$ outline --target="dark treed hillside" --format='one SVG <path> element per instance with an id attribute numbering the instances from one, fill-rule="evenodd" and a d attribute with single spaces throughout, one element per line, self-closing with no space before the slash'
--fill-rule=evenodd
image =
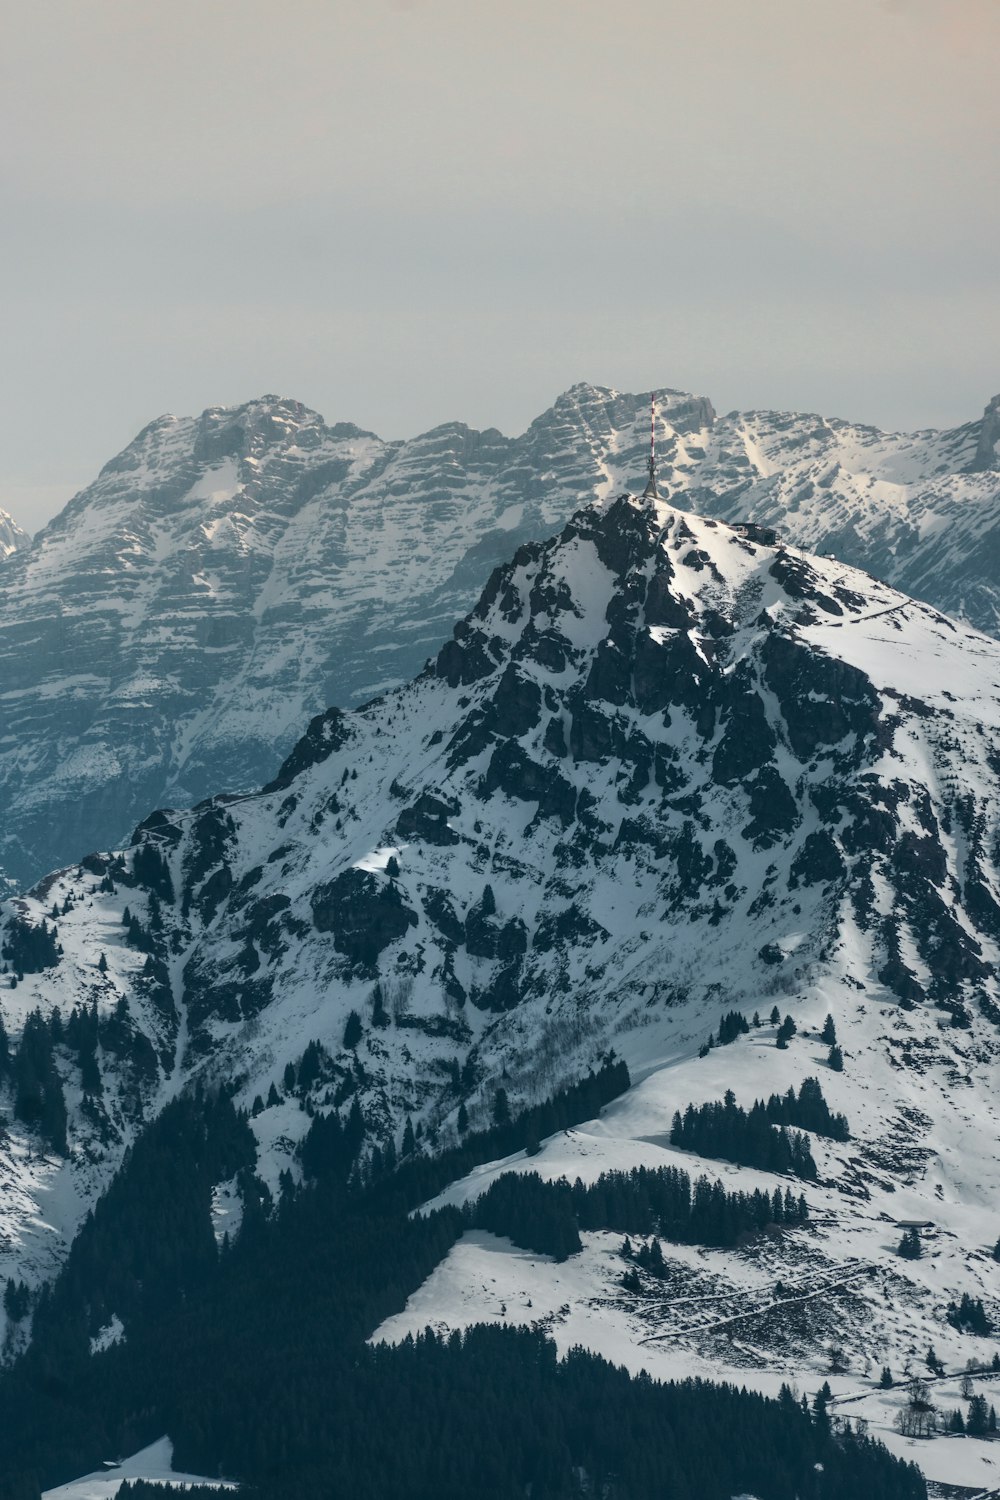
<path id="1" fill-rule="evenodd" d="M 239 1477 L 256 1500 L 299 1500 L 306 1494 L 364 1500 L 523 1500 L 529 1482 L 534 1500 L 569 1500 L 611 1483 L 622 1500 L 724 1500 L 750 1491 L 764 1500 L 794 1500 L 822 1463 L 826 1500 L 855 1500 L 861 1492 L 894 1500 L 924 1500 L 922 1478 L 864 1439 L 840 1440 L 787 1396 L 777 1403 L 722 1387 L 637 1380 L 580 1350 L 563 1362 L 542 1333 L 483 1328 L 442 1341 L 429 1335 L 396 1348 L 366 1346 L 365 1338 L 414 1291 L 463 1230 L 454 1209 L 410 1218 L 402 1205 L 380 1209 L 383 1188 L 349 1188 L 330 1177 L 297 1193 L 287 1189 L 273 1211 L 261 1200 L 232 1248 L 214 1254 L 203 1187 L 193 1193 L 173 1238 L 157 1248 L 149 1237 L 173 1176 L 186 1172 L 196 1185 L 246 1159 L 240 1119 L 226 1102 L 201 1098 L 170 1106 L 147 1150 L 133 1152 L 40 1314 L 35 1346 L 0 1382 L 1 1500 L 35 1500 L 38 1490 L 98 1466 L 106 1453 L 134 1451 L 167 1431 L 175 1443 L 175 1463 L 191 1472 Z M 593 1219 L 625 1215 L 630 1223 L 664 1211 L 651 1181 L 604 1183 L 573 1195 Z M 88 1330 L 109 1304 L 90 1305 L 103 1281 L 104 1297 L 128 1300 L 128 1340 L 95 1357 L 88 1353 Z"/>

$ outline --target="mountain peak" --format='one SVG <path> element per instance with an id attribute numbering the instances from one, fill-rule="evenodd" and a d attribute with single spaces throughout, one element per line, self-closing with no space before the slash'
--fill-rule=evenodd
<path id="1" fill-rule="evenodd" d="M 0 509 L 0 563 L 16 551 L 22 551 L 31 546 L 31 537 L 14 520 L 6 510 Z"/>
<path id="2" fill-rule="evenodd" d="M 973 471 L 990 471 L 1000 468 L 1000 400 L 1000 393 L 986 404 L 980 427 L 976 451 L 971 467 Z"/>

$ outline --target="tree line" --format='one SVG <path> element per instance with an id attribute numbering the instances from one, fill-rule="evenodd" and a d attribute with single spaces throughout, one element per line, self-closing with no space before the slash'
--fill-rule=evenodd
<path id="1" fill-rule="evenodd" d="M 701 1176 L 693 1184 L 688 1174 L 674 1167 L 644 1168 L 603 1173 L 592 1183 L 547 1180 L 532 1172 L 504 1172 L 464 1211 L 468 1223 L 509 1238 L 515 1245 L 563 1260 L 581 1250 L 579 1230 L 607 1229 L 645 1235 L 655 1234 L 674 1242 L 727 1248 L 772 1226 L 795 1227 L 807 1221 L 808 1209 L 804 1198 L 790 1192 L 727 1192 L 721 1183 Z"/>
<path id="2" fill-rule="evenodd" d="M 767 1119 L 773 1123 L 796 1127 L 838 1141 L 846 1141 L 851 1137 L 846 1115 L 831 1112 L 822 1091 L 819 1081 L 814 1077 L 806 1077 L 800 1086 L 798 1094 L 790 1087 L 784 1095 L 771 1094 L 764 1106 Z"/>
<path id="3" fill-rule="evenodd" d="M 252 1138 L 245 1118 L 224 1092 L 190 1094 L 172 1102 L 133 1146 L 115 1180 L 81 1230 L 67 1264 L 39 1308 L 31 1347 L 0 1379 L 0 1500 L 36 1500 L 40 1491 L 97 1468 L 108 1455 L 133 1452 L 169 1432 L 178 1469 L 242 1480 L 247 1500 L 297 1500 L 304 1494 L 364 1500 L 525 1500 L 562 1500 L 603 1493 L 625 1500 L 728 1500 L 741 1492 L 772 1500 L 811 1493 L 821 1464 L 826 1500 L 878 1494 L 884 1500 L 926 1500 L 921 1475 L 861 1436 L 836 1437 L 784 1391 L 779 1401 L 698 1381 L 667 1385 L 619 1370 L 583 1350 L 562 1359 L 541 1331 L 499 1327 L 442 1337 L 429 1333 L 392 1348 L 366 1342 L 384 1319 L 402 1308 L 463 1232 L 465 1221 L 456 1209 L 409 1213 L 417 1163 L 403 1162 L 396 1189 L 364 1181 L 357 1166 L 323 1173 L 297 1188 L 287 1176 L 273 1202 L 254 1175 Z M 686 1203 L 690 1223 L 727 1242 L 737 1224 L 721 1186 L 639 1169 L 567 1188 L 578 1225 L 665 1233 Z M 211 1225 L 211 1187 L 235 1175 L 244 1192 L 244 1224 L 234 1241 L 218 1244 Z M 125 1340 L 92 1357 L 88 1340 L 114 1313 L 125 1323 Z M 593 1114 L 591 1079 L 575 1106 Z"/>
<path id="4" fill-rule="evenodd" d="M 732 1091 L 727 1091 L 723 1102 L 707 1103 L 699 1107 L 689 1104 L 683 1114 L 675 1112 L 670 1133 L 670 1144 L 700 1155 L 780 1173 L 792 1173 L 807 1181 L 817 1180 L 817 1169 L 806 1135 L 772 1123 L 768 1118 L 767 1107 L 762 1101 L 756 1101 L 749 1112 L 738 1106 Z"/>

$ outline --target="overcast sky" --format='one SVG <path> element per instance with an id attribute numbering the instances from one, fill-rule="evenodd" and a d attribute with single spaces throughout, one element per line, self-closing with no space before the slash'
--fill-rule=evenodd
<path id="1" fill-rule="evenodd" d="M 278 392 L 396 438 L 453 418 L 518 433 L 567 386 L 582 378 L 634 391 L 664 384 L 709 395 L 718 407 L 788 406 L 906 428 L 969 420 L 1000 387 L 1000 195 L 997 191 L 999 0 L 468 0 L 0 0 L 0 504 L 34 530 L 152 417 Z"/>

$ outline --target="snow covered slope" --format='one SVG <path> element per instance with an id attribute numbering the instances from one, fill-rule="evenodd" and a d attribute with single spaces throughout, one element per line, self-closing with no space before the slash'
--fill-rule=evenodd
<path id="1" fill-rule="evenodd" d="M 581 511 L 554 540 L 521 546 L 422 676 L 357 711 L 320 714 L 267 789 L 149 818 L 126 851 L 61 872 L 1 909 L 9 954 L 40 953 L 39 923 L 56 919 L 60 948 L 1 995 L 4 1020 L 15 1040 L 31 1010 L 94 1003 L 104 1020 L 97 1055 L 104 1092 L 84 1097 L 82 1069 L 63 1042 L 54 1049 L 70 1110 L 70 1160 L 61 1162 L 16 1124 L 0 1147 L 5 1182 L 2 1275 L 43 1276 L 142 1120 L 193 1075 L 236 1082 L 261 1146 L 260 1171 L 274 1190 L 310 1120 L 303 1108 L 362 1106 L 371 1139 L 400 1138 L 405 1115 L 439 1144 L 454 1140 L 460 1103 L 482 1121 L 501 1077 L 515 1108 L 578 1076 L 613 1046 L 640 1086 L 599 1125 L 555 1149 L 552 1162 L 663 1160 L 671 1111 L 732 1086 L 746 1105 L 823 1067 L 814 1029 L 832 1012 L 846 1059 L 845 1073 L 822 1072 L 825 1091 L 854 1127 L 847 1147 L 814 1144 L 824 1183 L 809 1194 L 841 1227 L 812 1231 L 718 1274 L 723 1291 L 767 1284 L 783 1255 L 805 1276 L 834 1274 L 888 1255 L 900 1232 L 885 1215 L 939 1222 L 942 1278 L 912 1296 L 911 1342 L 961 1289 L 996 1303 L 993 1209 L 1000 1184 L 994 1078 L 1000 1043 L 1000 828 L 1000 645 L 838 562 L 747 542 L 725 524 L 623 498 Z M 705 1059 L 697 1056 L 725 1009 L 767 1015 L 776 1003 L 801 1032 L 783 1052 L 766 1025 Z M 219 1228 L 239 1221 L 239 1193 L 219 1184 Z M 305 1084 L 289 1076 L 314 1038 L 324 1049 Z M 362 1019 L 357 1046 L 342 1043 L 351 1010 Z M 806 1360 L 829 1323 L 800 1336 Z M 896 1337 L 888 1310 L 871 1337 Z"/>
<path id="2" fill-rule="evenodd" d="M 30 538 L 5 510 L 0 509 L 0 561 L 4 560 L 18 550 L 30 546 Z"/>
<path id="3" fill-rule="evenodd" d="M 207 1479 L 201 1476 L 174 1472 L 172 1464 L 172 1446 L 168 1438 L 164 1438 L 106 1470 L 96 1472 L 43 1493 L 42 1500 L 113 1500 L 124 1482 L 139 1480 L 186 1490 L 194 1486 L 210 1486 L 214 1488 L 237 1488 L 229 1482 Z"/>
<path id="4" fill-rule="evenodd" d="M 744 515 L 780 529 L 795 544 L 865 568 L 904 590 L 989 633 L 1000 634 L 1000 395 L 989 403 L 982 419 L 951 431 L 886 434 L 874 428 L 812 415 L 765 412 L 732 413 L 716 422 L 694 464 L 680 463 L 671 478 L 686 491 L 686 503 L 698 511 L 732 520 Z"/>
<path id="5" fill-rule="evenodd" d="M 153 422 L 34 541 L 0 564 L 0 868 L 20 888 L 88 850 L 118 840 L 151 806 L 190 804 L 222 788 L 247 789 L 269 778 L 311 715 L 333 704 L 346 707 L 413 676 L 477 597 L 484 577 L 522 541 L 543 538 L 582 505 L 643 484 L 648 397 L 579 384 L 516 439 L 452 423 L 404 443 L 384 441 L 349 424 L 330 425 L 296 402 L 268 396 L 245 406 Z M 749 513 L 780 527 L 787 540 L 859 565 L 987 631 L 997 631 L 1000 484 L 996 453 L 1000 407 L 954 432 L 893 435 L 811 415 L 737 412 L 719 420 L 704 398 L 666 391 L 659 403 L 659 446 L 664 484 L 687 507 L 731 521 Z"/>

